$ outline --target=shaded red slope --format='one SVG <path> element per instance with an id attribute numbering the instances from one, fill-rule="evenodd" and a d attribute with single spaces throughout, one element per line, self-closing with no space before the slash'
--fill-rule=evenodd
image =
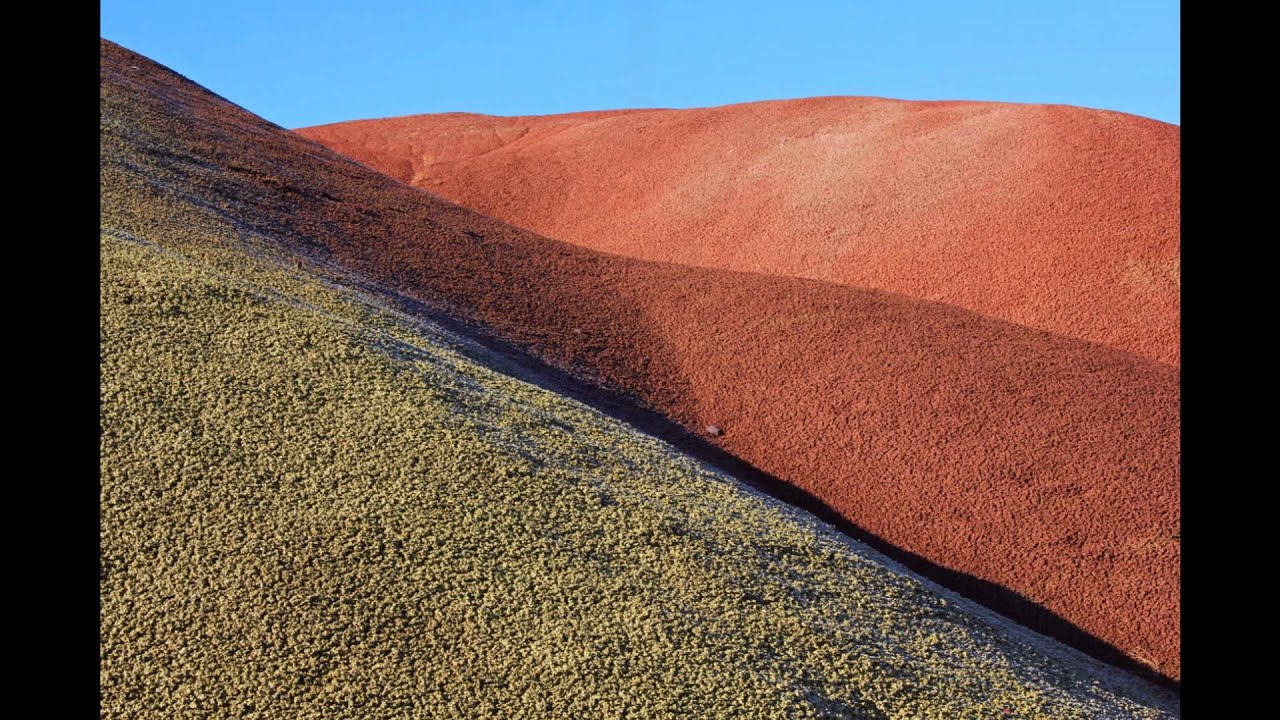
<path id="1" fill-rule="evenodd" d="M 207 201 L 250 230 L 289 239 L 300 252 L 319 252 L 539 353 L 544 358 L 622 389 L 693 429 L 714 423 L 728 431 L 718 441 L 726 450 L 821 499 L 846 519 L 911 554 L 1018 592 L 1082 629 L 1066 639 L 1086 646 L 1089 633 L 1175 678 L 1179 675 L 1178 377 L 1176 369 L 1106 347 L 993 319 L 960 308 L 830 283 L 646 262 L 589 251 L 510 226 L 395 182 L 242 111 L 138 56 L 103 43 L 103 82 L 119 83 L 140 124 L 124 130 L 173 162 L 164 135 L 188 137 L 200 151 L 186 163 L 182 186 L 204 187 Z M 1006 596 L 982 596 L 982 582 L 958 587 L 1007 612 L 1016 609 Z M 227 169 L 257 177 L 253 185 L 226 181 Z M 1048 613 L 1025 620 L 1048 630 Z"/>
<path id="2" fill-rule="evenodd" d="M 509 118 L 455 114 L 351 122 L 297 131 L 383 172 L 505 221 L 575 244 L 644 259 L 826 280 L 952 303 L 988 315 L 1128 350 L 1162 362 L 1179 364 L 1179 254 L 1180 128 L 1130 115 L 1071 107 L 960 102 L 907 102 L 867 98 L 816 98 L 709 108 Z"/>

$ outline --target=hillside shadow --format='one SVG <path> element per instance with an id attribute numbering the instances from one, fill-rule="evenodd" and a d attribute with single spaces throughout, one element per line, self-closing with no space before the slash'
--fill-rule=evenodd
<path id="1" fill-rule="evenodd" d="M 324 220 L 307 227 L 254 226 L 267 237 L 295 238 L 283 245 L 344 274 L 344 282 L 380 296 L 410 316 L 424 318 L 487 349 L 471 358 L 496 370 L 577 401 L 658 439 L 774 498 L 804 510 L 925 577 L 1024 626 L 1152 682 L 1180 692 L 1180 683 L 1127 656 L 1121 649 L 1008 587 L 933 562 L 870 532 L 845 517 L 833 505 L 699 436 L 627 393 L 605 387 L 645 388 L 667 408 L 695 404 L 698 394 L 677 359 L 706 355 L 665 337 L 662 330 L 682 318 L 700 318 L 697 308 L 646 322 L 639 316 L 653 309 L 645 292 L 677 287 L 684 278 L 666 268 L 629 275 L 635 266 L 615 267 L 621 261 L 595 253 L 574 252 L 555 242 L 472 217 L 463 208 L 423 204 L 422 217 L 392 218 L 388 211 L 376 216 L 387 221 L 386 231 L 396 242 L 365 246 L 348 215 L 367 203 L 327 202 L 321 192 L 245 194 L 240 182 L 219 180 L 215 193 L 232 201 L 241 220 L 302 216 Z M 615 362 L 606 357 L 609 348 L 630 348 L 661 363 Z M 468 222 L 457 232 L 423 232 L 428 220 L 449 226 L 452 212 Z M 616 371 L 611 382 L 565 369 Z M 421 198 L 420 191 L 402 191 L 405 208 Z M 286 176 L 283 186 L 308 188 L 304 181 Z M 882 406 L 891 407 L 893 386 L 885 386 Z M 525 347 L 561 353 L 545 359 Z M 908 336 L 893 336 L 889 341 L 906 348 Z M 630 293 L 628 282 L 614 282 L 620 277 L 642 289 Z"/>

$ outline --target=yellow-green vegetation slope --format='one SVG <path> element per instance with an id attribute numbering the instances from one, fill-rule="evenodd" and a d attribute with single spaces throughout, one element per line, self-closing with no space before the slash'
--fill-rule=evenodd
<path id="1" fill-rule="evenodd" d="M 480 345 L 402 311 L 378 287 L 303 257 L 238 222 L 235 210 L 184 184 L 182 138 L 168 133 L 165 153 L 140 142 L 166 132 L 121 102 L 104 66 L 101 135 L 101 688 L 103 717 L 670 717 L 1113 718 L 1177 716 L 1174 697 L 947 593 L 817 522 L 586 406 L 501 372 L 502 361 Z M 225 182 L 251 184 L 253 177 L 227 173 Z"/>

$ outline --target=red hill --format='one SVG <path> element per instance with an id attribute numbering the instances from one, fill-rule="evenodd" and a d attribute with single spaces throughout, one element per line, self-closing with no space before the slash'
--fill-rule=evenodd
<path id="1" fill-rule="evenodd" d="M 1162 362 L 1179 365 L 1179 254 L 1180 128 L 1130 115 L 1071 107 L 962 102 L 908 102 L 868 98 L 816 98 L 688 110 L 660 110 L 511 118 L 455 114 L 350 122 L 298 131 L 372 167 L 496 218 L 575 244 L 641 259 L 822 280 L 941 301 L 1001 319 L 1126 350 Z"/>

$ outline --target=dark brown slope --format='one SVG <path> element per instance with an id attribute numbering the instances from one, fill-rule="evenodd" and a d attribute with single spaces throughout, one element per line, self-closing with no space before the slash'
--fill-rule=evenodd
<path id="1" fill-rule="evenodd" d="M 909 102 L 872 98 L 829 97 L 705 108 L 507 118 L 465 114 L 429 115 L 343 123 L 298 131 L 365 164 L 496 218 L 575 244 L 643 259 L 823 280 L 942 301 L 1006 320 L 1105 344 L 1173 364 L 1179 363 L 1180 259 L 1180 128 L 1145 118 L 1077 107 L 965 102 Z"/>
<path id="2" fill-rule="evenodd" d="M 177 151 L 164 137 L 180 133 L 198 151 L 185 156 L 183 187 L 201 187 L 208 201 L 252 231 L 308 238 L 301 252 L 320 253 L 537 352 L 547 360 L 626 391 L 690 428 L 723 427 L 722 448 L 823 501 L 847 520 L 902 550 L 963 574 L 948 580 L 1000 610 L 1020 614 L 1013 595 L 988 592 L 989 583 L 1017 592 L 1046 609 L 1022 619 L 1051 632 L 1055 613 L 1082 630 L 1065 633 L 1067 640 L 1096 651 L 1091 635 L 1172 677 L 1179 677 L 1178 379 L 1176 369 L 1102 346 L 994 320 L 954 307 L 834 284 L 646 262 L 588 251 L 515 228 L 396 182 L 234 107 L 140 56 L 103 42 L 103 83 L 117 86 L 112 102 L 129 103 L 137 124 L 118 129 L 171 163 Z M 254 184 L 230 183 L 222 178 L 225 166 L 255 178 Z"/>

